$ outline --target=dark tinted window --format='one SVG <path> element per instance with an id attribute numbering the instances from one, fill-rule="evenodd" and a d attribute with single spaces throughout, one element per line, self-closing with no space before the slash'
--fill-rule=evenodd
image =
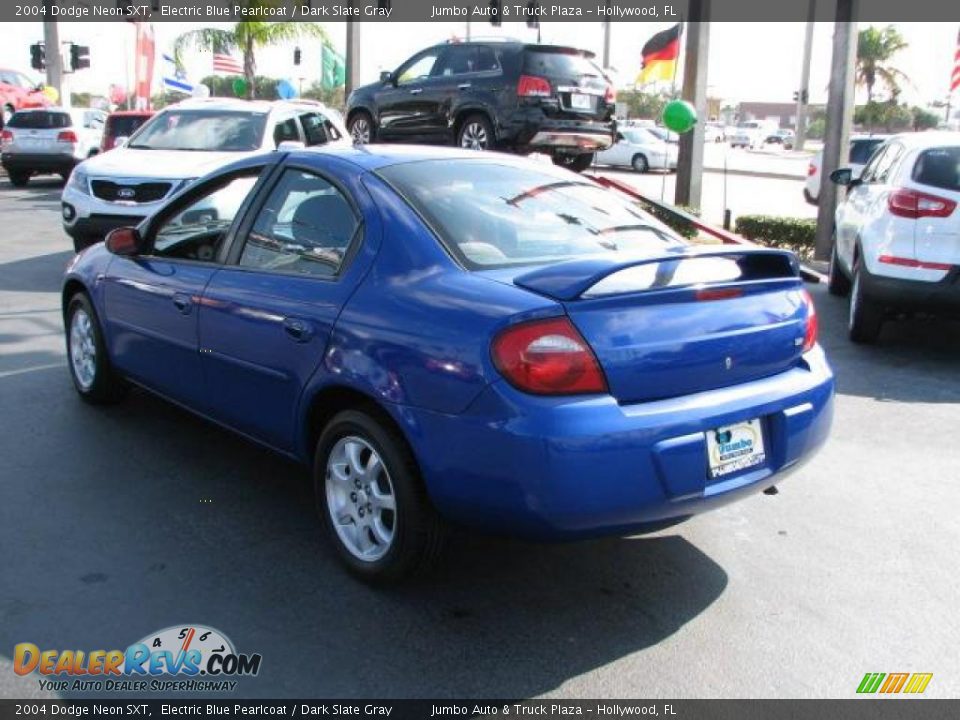
<path id="1" fill-rule="evenodd" d="M 301 139 L 295 118 L 290 118 L 277 124 L 274 129 L 274 141 L 277 146 L 282 142 L 287 141 L 299 142 Z"/>
<path id="2" fill-rule="evenodd" d="M 146 116 L 112 116 L 107 118 L 106 127 L 106 133 L 113 137 L 129 137 L 150 118 Z"/>
<path id="3" fill-rule="evenodd" d="M 308 113 L 299 117 L 302 123 L 307 145 L 312 146 L 323 144 L 333 140 L 341 139 L 341 134 L 337 128 L 325 117 L 319 113 Z"/>
<path id="4" fill-rule="evenodd" d="M 643 252 L 661 249 L 680 242 L 637 206 L 619 195 L 564 171 L 476 160 L 462 161 L 436 160 L 393 165 L 379 171 L 423 216 L 448 248 L 468 267 L 479 268 L 550 262 L 598 254 Z"/>
<path id="5" fill-rule="evenodd" d="M 484 46 L 453 46 L 445 51 L 433 73 L 434 75 L 443 76 L 467 74 L 479 72 L 486 72 L 499 70 L 499 64 L 495 54 L 491 48 Z"/>
<path id="6" fill-rule="evenodd" d="M 145 124 L 127 147 L 141 149 L 224 151 L 250 151 L 258 149 L 262 142 L 266 120 L 265 114 L 238 111 L 216 110 L 172 110 L 160 113 Z"/>
<path id="7" fill-rule="evenodd" d="M 868 139 L 855 140 L 851 141 L 849 160 L 850 163 L 865 165 L 868 161 L 876 148 L 885 141 L 881 138 L 872 138 Z"/>
<path id="8" fill-rule="evenodd" d="M 954 191 L 960 191 L 960 147 L 946 147 L 929 149 L 921 153 L 916 162 L 913 173 L 913 178 L 916 182 L 938 188 Z"/>
<path id="9" fill-rule="evenodd" d="M 602 72 L 591 60 L 577 53 L 552 50 L 537 50 L 528 48 L 524 54 L 524 71 L 531 74 L 552 77 L 560 77 L 577 78 L 583 75 L 591 75 L 597 77 L 602 77 Z"/>
<path id="10" fill-rule="evenodd" d="M 262 208 L 244 246 L 240 260 L 241 266 L 274 271 L 319 276 L 333 276 L 338 272 L 358 226 L 357 220 L 349 204 L 337 188 L 321 178 L 305 171 L 291 169 L 286 171 Z"/>
<path id="11" fill-rule="evenodd" d="M 10 128 L 33 129 L 59 129 L 71 127 L 72 123 L 71 117 L 68 113 L 58 112 L 33 111 L 29 112 L 18 112 L 13 115 L 7 125 Z"/>

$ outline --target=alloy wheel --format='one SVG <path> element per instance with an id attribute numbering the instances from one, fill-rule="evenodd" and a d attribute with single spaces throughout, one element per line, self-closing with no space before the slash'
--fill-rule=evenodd
<path id="1" fill-rule="evenodd" d="M 487 148 L 488 142 L 487 132 L 481 123 L 477 122 L 472 122 L 465 125 L 461 132 L 461 147 L 476 150 L 483 150 Z"/>
<path id="2" fill-rule="evenodd" d="M 351 125 L 351 135 L 355 144 L 368 144 L 370 141 L 370 125 L 366 118 L 362 117 L 357 117 Z"/>
<path id="3" fill-rule="evenodd" d="M 91 319 L 84 309 L 78 309 L 71 318 L 70 335 L 70 360 L 77 382 L 84 391 L 89 390 L 93 385 L 96 373 L 96 347 Z"/>

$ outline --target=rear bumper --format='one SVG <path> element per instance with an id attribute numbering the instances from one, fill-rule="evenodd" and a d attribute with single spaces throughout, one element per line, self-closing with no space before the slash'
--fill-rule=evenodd
<path id="1" fill-rule="evenodd" d="M 534 135 L 528 143 L 530 147 L 535 148 L 568 149 L 583 152 L 594 152 L 609 148 L 613 142 L 610 134 L 580 130 L 555 130 L 541 130 Z"/>
<path id="2" fill-rule="evenodd" d="M 896 311 L 906 311 L 925 312 L 960 317 L 960 266 L 955 266 L 944 278 L 937 282 L 929 282 L 890 277 L 871 273 L 865 265 L 862 269 L 863 275 L 861 281 L 867 298 Z"/>
<path id="3" fill-rule="evenodd" d="M 522 108 L 502 123 L 498 129 L 498 137 L 500 141 L 522 148 L 533 150 L 566 150 L 576 152 L 593 152 L 609 148 L 613 142 L 615 130 L 615 121 L 590 120 L 573 117 L 565 118 L 550 117 L 539 108 Z"/>
<path id="4" fill-rule="evenodd" d="M 80 161 L 71 154 L 67 153 L 4 153 L 0 159 L 4 169 L 10 172 L 64 173 L 69 173 Z"/>
<path id="5" fill-rule="evenodd" d="M 826 439 L 831 422 L 834 380 L 821 349 L 817 348 L 805 356 L 805 365 L 766 379 L 673 399 L 621 407 L 612 397 L 551 399 L 526 396 L 500 381 L 488 387 L 464 415 L 454 417 L 413 410 L 403 418 L 433 501 L 441 513 L 454 521 L 492 531 L 544 539 L 626 534 L 660 523 L 707 511 L 771 486 L 802 465 Z M 762 465 L 713 481 L 709 477 L 705 432 L 721 426 L 759 417 L 764 427 L 766 459 Z"/>

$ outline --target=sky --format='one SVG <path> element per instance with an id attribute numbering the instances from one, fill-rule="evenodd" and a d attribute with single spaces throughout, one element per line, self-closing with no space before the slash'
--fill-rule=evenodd
<path id="1" fill-rule="evenodd" d="M 790 101 L 800 79 L 805 23 L 747 23 L 719 22 L 711 24 L 711 48 L 708 69 L 708 94 L 730 104 L 745 101 Z M 897 56 L 894 64 L 913 81 L 903 89 L 902 100 L 917 104 L 946 99 L 959 25 L 947 23 L 896 23 L 910 46 Z M 69 90 L 105 94 L 110 84 L 127 85 L 132 72 L 134 29 L 130 23 L 60 23 L 60 39 L 91 46 L 91 68 L 69 76 Z M 362 49 L 358 75 L 361 83 L 376 81 L 381 70 L 393 69 L 416 51 L 437 42 L 466 35 L 466 23 L 429 23 L 362 22 Z M 630 85 L 640 68 L 640 48 L 652 34 L 670 25 L 665 23 L 612 23 L 611 62 L 620 86 Z M 305 87 L 319 77 L 320 53 L 316 41 L 303 41 L 303 62 L 299 69 L 292 65 L 293 46 L 258 51 L 258 72 L 267 75 L 291 79 L 296 87 L 303 76 Z M 42 22 L 0 23 L 0 67 L 16 69 L 35 75 L 29 68 L 29 45 L 42 39 Z M 602 54 L 603 33 L 601 22 L 542 23 L 541 32 L 543 42 L 574 45 Z M 816 23 L 811 68 L 810 93 L 812 102 L 825 102 L 831 56 L 832 23 Z M 521 23 L 508 23 L 499 28 L 476 22 L 471 23 L 472 37 L 508 36 L 535 42 L 537 33 Z M 176 36 L 202 24 L 164 22 L 155 24 L 158 51 L 169 51 Z M 211 55 L 196 53 L 186 56 L 186 67 L 192 80 L 211 73 Z M 322 23 L 338 50 L 345 47 L 346 23 Z M 207 26 L 230 27 L 224 23 L 203 23 Z M 857 101 L 863 103 L 865 93 L 859 89 Z"/>

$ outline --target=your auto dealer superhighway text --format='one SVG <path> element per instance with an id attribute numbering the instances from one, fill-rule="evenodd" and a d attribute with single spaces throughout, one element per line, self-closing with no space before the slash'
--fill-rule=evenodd
<path id="1" fill-rule="evenodd" d="M 377 716 L 388 717 L 392 713 L 393 707 L 369 704 L 365 705 L 328 704 L 313 705 L 304 703 L 289 705 L 263 705 L 249 706 L 237 704 L 232 706 L 224 705 L 201 704 L 191 705 L 161 705 L 161 715 L 252 715 L 329 716 Z"/>

